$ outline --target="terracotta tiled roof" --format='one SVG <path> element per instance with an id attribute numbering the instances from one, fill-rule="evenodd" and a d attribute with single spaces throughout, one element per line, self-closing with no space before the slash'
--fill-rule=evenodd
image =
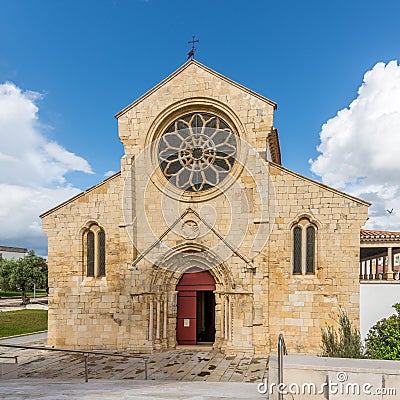
<path id="1" fill-rule="evenodd" d="M 377 230 L 365 230 L 361 229 L 360 232 L 360 238 L 366 240 L 364 239 L 383 240 L 400 240 L 400 232 L 381 231 Z"/>

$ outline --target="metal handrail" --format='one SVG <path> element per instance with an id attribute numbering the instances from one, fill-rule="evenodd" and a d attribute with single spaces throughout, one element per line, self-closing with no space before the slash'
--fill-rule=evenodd
<path id="1" fill-rule="evenodd" d="M 85 382 L 88 382 L 88 358 L 90 354 L 103 356 L 133 358 L 139 359 L 143 361 L 145 365 L 145 380 L 149 379 L 148 378 L 148 365 L 149 357 L 141 357 L 133 356 L 128 354 L 110 353 L 89 351 L 83 350 L 77 350 L 63 349 L 51 347 L 51 348 L 43 346 L 25 346 L 9 344 L 0 344 L 1 347 L 28 349 L 38 350 L 55 351 L 70 353 L 77 353 L 82 354 L 84 358 L 85 370 Z M 17 363 L 17 356 L 0 356 L 2 358 L 15 358 Z"/>
<path id="2" fill-rule="evenodd" d="M 283 355 L 288 355 L 287 350 L 283 335 L 284 334 L 280 333 L 278 339 L 278 400 L 283 400 L 283 393 L 282 389 L 283 379 Z"/>

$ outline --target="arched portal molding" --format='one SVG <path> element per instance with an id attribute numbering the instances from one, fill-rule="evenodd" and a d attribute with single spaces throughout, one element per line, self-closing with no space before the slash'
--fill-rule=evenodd
<path id="1" fill-rule="evenodd" d="M 235 288 L 235 282 L 232 274 L 223 261 L 214 252 L 202 245 L 190 243 L 184 243 L 172 249 L 166 254 L 153 266 L 153 270 L 149 285 L 149 292 L 162 292 L 174 290 L 179 280 L 183 273 L 202 270 L 208 270 L 215 280 L 217 286 L 217 290 L 231 290 Z"/>

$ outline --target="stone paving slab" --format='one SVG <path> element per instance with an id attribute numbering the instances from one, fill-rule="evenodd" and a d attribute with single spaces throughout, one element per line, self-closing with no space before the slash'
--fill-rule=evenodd
<path id="1" fill-rule="evenodd" d="M 190 350 L 182 349 L 145 355 L 148 359 L 148 380 L 159 381 L 195 381 L 218 382 L 244 382 L 261 383 L 267 376 L 267 356 L 250 356 L 246 354 L 238 354 L 226 355 L 215 351 L 194 348 Z M 74 353 L 54 352 L 42 350 L 28 350 L 0 347 L 0 355 L 13 356 L 18 354 L 18 377 L 26 379 L 35 378 L 68 379 L 84 379 L 84 359 L 82 355 Z M 98 355 L 89 355 L 88 362 L 89 379 L 134 380 L 143 380 L 145 376 L 143 359 L 138 358 L 102 356 Z M 35 336 L 38 340 L 28 343 L 23 343 L 24 345 L 45 346 L 47 341 L 39 336 Z"/>
<path id="2" fill-rule="evenodd" d="M 261 382 L 267 375 L 267 365 L 265 357 L 253 357 L 241 354 L 226 356 L 220 353 L 212 351 L 208 352 L 192 352 L 177 350 L 167 352 L 148 355 L 149 360 L 148 367 L 148 380 L 157 380 L 195 381 L 222 382 Z M 71 379 L 84 377 L 84 357 L 78 354 L 57 353 L 41 351 L 39 355 L 32 353 L 19 356 L 20 360 L 18 376 L 26 378 L 50 378 Z M 141 359 L 123 358 L 90 355 L 88 359 L 88 369 L 90 379 L 144 379 L 144 363 Z M 13 356 L 16 352 L 7 352 Z"/>
<path id="3" fill-rule="evenodd" d="M 26 379 L 2 380 L 0 387 L 0 398 L 10 400 L 22 400 L 26 399 L 33 400 L 60 400 L 64 399 L 73 400 L 90 399 L 115 400 L 214 400 L 223 399 L 228 400 L 261 400 L 267 398 L 257 392 L 257 384 L 250 383 L 193 382 L 125 380 L 119 381 L 93 380 L 83 384 L 81 380 Z"/>

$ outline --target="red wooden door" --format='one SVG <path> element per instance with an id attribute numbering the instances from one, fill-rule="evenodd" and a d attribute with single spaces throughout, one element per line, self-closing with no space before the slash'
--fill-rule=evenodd
<path id="1" fill-rule="evenodd" d="M 211 274 L 207 271 L 188 273 L 183 274 L 176 288 L 178 292 L 177 311 L 177 340 L 178 344 L 184 344 L 189 345 L 196 344 L 197 323 L 196 318 L 197 312 L 196 308 L 197 298 L 197 291 L 215 290 L 215 281 Z"/>
<path id="2" fill-rule="evenodd" d="M 177 316 L 178 314 L 177 323 L 177 338 L 178 344 L 188 344 L 186 345 L 196 344 L 196 307 L 197 295 L 196 291 L 182 291 L 178 293 L 178 300 L 177 307 L 178 305 Z"/>

